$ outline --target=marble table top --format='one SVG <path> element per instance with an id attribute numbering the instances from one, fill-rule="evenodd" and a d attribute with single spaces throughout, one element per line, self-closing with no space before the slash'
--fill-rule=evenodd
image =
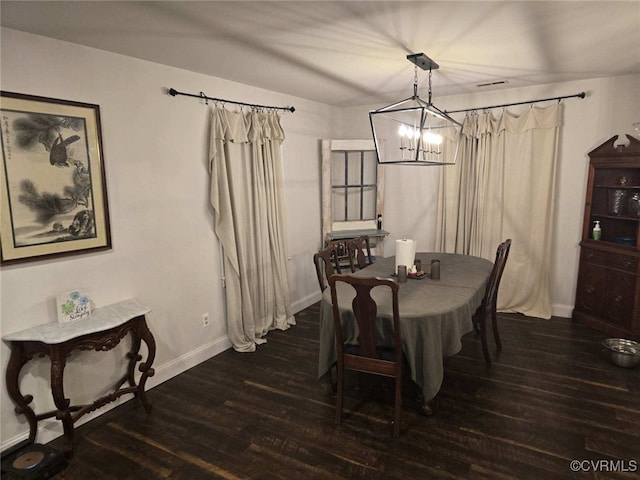
<path id="1" fill-rule="evenodd" d="M 7 342 L 16 341 L 37 341 L 49 344 L 57 344 L 85 335 L 107 330 L 122 325 L 132 318 L 149 313 L 151 309 L 143 305 L 135 297 L 126 300 L 92 310 L 90 319 L 83 319 L 63 324 L 56 322 L 52 322 L 32 327 L 2 336 L 2 340 Z"/>

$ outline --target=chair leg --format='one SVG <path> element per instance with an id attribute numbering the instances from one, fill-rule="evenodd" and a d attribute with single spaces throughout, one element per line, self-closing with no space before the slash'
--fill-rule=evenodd
<path id="1" fill-rule="evenodd" d="M 488 347 L 486 331 L 486 315 L 483 314 L 479 320 L 479 327 L 480 333 L 483 352 L 485 359 L 486 365 L 491 365 L 491 359 Z"/>
<path id="2" fill-rule="evenodd" d="M 399 436 L 401 420 L 402 402 L 402 376 L 397 376 L 395 380 L 395 412 L 393 430 L 393 437 L 398 438 Z"/>
<path id="3" fill-rule="evenodd" d="M 335 421 L 336 425 L 341 425 L 342 419 L 343 398 L 344 392 L 344 369 L 341 365 L 337 365 L 337 384 L 336 407 L 336 416 Z"/>
<path id="4" fill-rule="evenodd" d="M 496 345 L 498 350 L 501 350 L 502 348 L 501 340 L 499 335 L 497 321 L 497 316 L 495 308 L 492 311 L 492 325 L 493 333 Z"/>

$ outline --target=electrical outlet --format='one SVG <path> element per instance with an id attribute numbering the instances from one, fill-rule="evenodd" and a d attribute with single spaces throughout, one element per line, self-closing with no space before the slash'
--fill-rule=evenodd
<path id="1" fill-rule="evenodd" d="M 202 323 L 203 327 L 208 327 L 209 325 L 209 315 L 208 313 L 204 313 L 202 316 Z"/>

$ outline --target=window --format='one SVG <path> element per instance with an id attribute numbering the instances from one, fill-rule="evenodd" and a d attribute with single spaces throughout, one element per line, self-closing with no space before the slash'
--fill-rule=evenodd
<path id="1" fill-rule="evenodd" d="M 375 151 L 344 151 L 331 151 L 331 194 L 332 216 L 333 221 L 352 221 L 375 220 L 377 215 L 377 164 Z"/>
<path id="2" fill-rule="evenodd" d="M 322 140 L 322 244 L 332 241 L 353 238 L 364 235 L 370 236 L 372 243 L 372 253 L 379 255 L 383 254 L 383 239 L 389 232 L 377 229 L 377 215 L 384 215 L 384 167 L 377 162 L 374 144 L 372 140 Z"/>

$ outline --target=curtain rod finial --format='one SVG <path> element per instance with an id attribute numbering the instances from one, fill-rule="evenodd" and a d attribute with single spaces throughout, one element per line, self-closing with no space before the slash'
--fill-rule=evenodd
<path id="1" fill-rule="evenodd" d="M 175 88 L 170 88 L 168 91 L 168 93 L 172 96 L 176 96 L 178 94 L 177 90 L 173 89 Z"/>

